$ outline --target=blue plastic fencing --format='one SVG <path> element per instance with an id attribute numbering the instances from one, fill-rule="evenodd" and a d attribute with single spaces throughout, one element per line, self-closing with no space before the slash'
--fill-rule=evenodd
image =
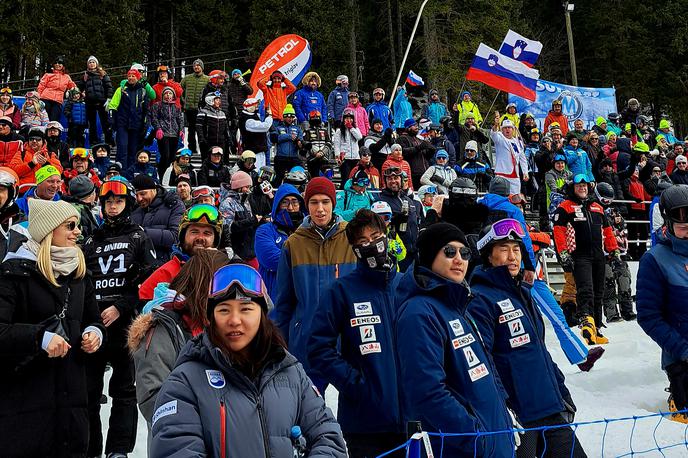
<path id="1" fill-rule="evenodd" d="M 569 424 L 523 429 L 513 429 L 501 431 L 461 433 L 447 433 L 425 432 L 433 443 L 432 455 L 436 458 L 442 458 L 444 446 L 455 437 L 473 437 L 474 450 L 467 450 L 461 455 L 479 457 L 477 446 L 481 437 L 486 436 L 505 434 L 513 436 L 515 432 L 524 433 L 528 431 L 535 431 L 542 435 L 544 447 L 539 456 L 543 456 L 547 451 L 545 431 L 563 428 L 570 429 L 572 435 L 575 434 L 588 456 L 621 458 L 647 455 L 667 457 L 674 456 L 688 456 L 688 425 L 670 419 L 675 413 L 661 412 L 652 414 L 577 422 Z M 419 433 L 402 444 L 378 456 L 380 458 L 392 455 L 397 456 L 404 450 L 406 458 L 422 458 L 427 456 L 422 436 Z M 574 456 L 573 446 L 568 454 L 560 456 Z M 688 414 L 688 409 L 676 413 Z M 516 449 L 512 456 L 516 457 Z"/>

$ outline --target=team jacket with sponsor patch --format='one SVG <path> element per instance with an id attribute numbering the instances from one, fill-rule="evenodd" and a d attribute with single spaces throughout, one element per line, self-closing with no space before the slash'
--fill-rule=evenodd
<path id="1" fill-rule="evenodd" d="M 570 197 L 559 205 L 554 215 L 554 227 L 553 232 L 556 249 L 559 253 L 566 250 L 578 255 L 589 256 L 596 254 L 603 255 L 603 250 L 610 254 L 618 248 L 613 232 L 605 216 L 603 207 L 598 202 L 586 200 L 584 203 Z M 571 250 L 571 244 L 567 242 L 567 228 L 570 224 L 575 234 L 575 250 Z"/>
<path id="2" fill-rule="evenodd" d="M 571 397 L 564 383 L 564 376 L 551 358 L 544 343 L 544 324 L 542 318 L 531 299 L 529 289 L 523 284 L 516 286 L 506 266 L 494 268 L 479 267 L 474 271 L 471 281 L 472 291 L 476 296 L 467 307 L 479 330 L 486 349 L 492 356 L 501 381 L 508 395 L 508 404 L 524 424 L 564 411 L 563 400 Z"/>
<path id="3" fill-rule="evenodd" d="M 308 358 L 312 369 L 321 377 L 336 387 L 339 392 L 338 419 L 344 433 L 399 433 L 404 431 L 401 417 L 397 385 L 398 374 L 393 332 L 396 313 L 394 302 L 395 289 L 401 275 L 397 273 L 395 266 L 388 272 L 373 270 L 359 261 L 353 272 L 336 280 L 320 296 L 320 310 L 313 318 L 308 346 Z"/>
<path id="4" fill-rule="evenodd" d="M 470 290 L 464 285 L 448 281 L 425 268 L 412 266 L 401 278 L 397 289 L 396 302 L 399 306 L 395 333 L 400 372 L 399 386 L 404 420 L 420 420 L 424 430 L 436 432 L 466 433 L 509 430 L 512 426 L 498 377 L 467 307 L 470 300 Z M 463 436 L 445 437 L 443 444 L 444 456 L 469 456 L 512 457 L 514 449 L 512 433 L 481 436 Z M 433 443 L 433 450 L 440 450 L 440 441 L 438 437 Z"/>
<path id="5" fill-rule="evenodd" d="M 345 232 L 346 223 L 335 215 L 336 221 L 324 234 L 312 225 L 310 217 L 306 217 L 303 223 L 284 243 L 278 266 L 274 300 L 275 307 L 269 315 L 279 328 L 288 344 L 290 352 L 299 360 L 310 375 L 310 367 L 308 363 L 306 347 L 311 327 L 312 318 L 320 312 L 319 298 L 322 293 L 334 280 L 351 272 L 355 268 L 356 259 L 347 240 Z"/>
<path id="6" fill-rule="evenodd" d="M 97 300 L 101 310 L 114 305 L 122 315 L 133 316 L 133 312 L 138 303 L 138 287 L 141 279 L 145 278 L 156 263 L 155 250 L 151 241 L 141 226 L 127 222 L 116 226 L 105 224 L 97 229 L 94 233 L 86 242 L 83 249 L 88 269 L 91 271 Z"/>
<path id="7" fill-rule="evenodd" d="M 163 384 L 157 396 L 152 422 L 152 438 L 150 458 L 162 458 L 199 456 L 210 457 L 253 457 L 280 458 L 294 456 L 290 432 L 293 426 L 300 426 L 309 450 L 308 457 L 344 458 L 348 455 L 340 428 L 323 399 L 314 387 L 295 358 L 280 347 L 273 346 L 269 359 L 255 379 L 250 379 L 239 370 L 221 350 L 211 343 L 205 332 L 190 341 L 182 349 L 175 368 Z"/>

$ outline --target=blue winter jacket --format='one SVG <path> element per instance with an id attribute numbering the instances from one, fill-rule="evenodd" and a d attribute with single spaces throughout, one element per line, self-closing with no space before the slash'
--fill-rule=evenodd
<path id="1" fill-rule="evenodd" d="M 424 430 L 436 432 L 465 433 L 509 430 L 512 426 L 495 368 L 467 309 L 471 297 L 467 285 L 451 282 L 422 267 L 411 267 L 400 280 L 396 298 L 398 311 L 395 335 L 400 372 L 399 386 L 404 421 L 420 420 Z M 476 436 L 445 437 L 443 444 L 444 456 L 511 457 L 514 449 L 512 433 Z M 440 450 L 440 438 L 433 438 L 433 450 Z"/>
<path id="2" fill-rule="evenodd" d="M 393 127 L 394 121 L 391 109 L 388 106 L 383 100 L 378 102 L 373 102 L 366 108 L 368 113 L 369 118 L 369 122 L 372 128 L 373 120 L 378 119 L 382 122 L 383 126 L 383 131 L 388 128 Z"/>
<path id="3" fill-rule="evenodd" d="M 317 90 L 312 90 L 309 86 L 305 86 L 295 92 L 292 104 L 296 113 L 297 119 L 299 123 L 309 121 L 309 112 L 316 110 L 320 112 L 322 120 L 328 120 L 328 107 L 322 94 Z"/>
<path id="4" fill-rule="evenodd" d="M 281 254 L 282 248 L 290 233 L 296 229 L 290 227 L 292 221 L 286 219 L 287 215 L 280 211 L 279 206 L 280 202 L 287 196 L 295 196 L 300 202 L 301 208 L 304 213 L 307 212 L 304 200 L 295 187 L 290 184 L 283 184 L 277 189 L 273 202 L 271 215 L 272 221 L 268 223 L 260 225 L 256 230 L 254 245 L 254 249 L 259 265 L 259 272 L 263 279 L 270 296 L 274 298 L 278 266 Z"/>
<path id="5" fill-rule="evenodd" d="M 579 174 L 585 175 L 588 182 L 594 182 L 595 180 L 592 170 L 592 166 L 588 154 L 583 149 L 579 148 L 575 150 L 571 147 L 567 145 L 563 150 L 567 159 L 567 165 L 574 177 Z"/>
<path id="6" fill-rule="evenodd" d="M 35 198 L 35 193 L 36 187 L 31 187 L 21 198 L 17 199 L 16 203 L 22 213 L 28 218 L 29 213 L 28 200 L 31 198 Z M 57 201 L 61 199 L 60 193 L 56 193 L 51 201 Z"/>
<path id="7" fill-rule="evenodd" d="M 356 260 L 346 237 L 345 230 L 346 223 L 335 215 L 335 222 L 324 234 L 312 224 L 310 217 L 306 217 L 303 223 L 288 239 L 283 246 L 277 272 L 277 282 L 274 299 L 275 308 L 271 311 L 270 316 L 279 328 L 289 347 L 289 351 L 301 362 L 309 375 L 313 378 L 307 358 L 306 346 L 310 333 L 312 318 L 321 312 L 319 300 L 322 293 L 334 280 L 351 272 L 355 268 Z"/>
<path id="8" fill-rule="evenodd" d="M 471 287 L 475 297 L 469 304 L 468 309 L 477 326 L 486 349 L 492 356 L 502 384 L 508 395 L 507 403 L 524 425 L 558 413 L 565 410 L 563 399 L 570 399 L 570 394 L 564 383 L 564 376 L 553 361 L 545 345 L 544 336 L 545 331 L 543 320 L 531 297 L 529 288 L 522 283 L 517 285 L 506 267 L 486 268 L 481 266 L 474 270 L 471 280 Z"/>
<path id="9" fill-rule="evenodd" d="M 413 117 L 413 113 L 411 104 L 405 96 L 406 90 L 402 87 L 398 92 L 394 100 L 393 104 L 394 120 L 394 124 L 396 128 L 403 128 L 406 120 Z"/>
<path id="10" fill-rule="evenodd" d="M 93 167 L 97 170 L 99 178 L 104 179 L 106 174 L 107 170 L 112 163 L 111 158 L 107 157 L 96 157 L 94 160 L 94 165 Z"/>
<path id="11" fill-rule="evenodd" d="M 302 130 L 298 124 L 287 125 L 281 121 L 272 126 L 270 133 L 270 141 L 276 145 L 275 157 L 292 158 L 298 158 L 298 148 L 297 143 L 292 140 L 292 135 L 294 132 L 299 140 L 303 140 L 303 134 Z"/>
<path id="12" fill-rule="evenodd" d="M 80 126 L 84 126 L 88 124 L 86 112 L 86 104 L 83 102 L 75 102 L 67 99 L 64 103 L 64 109 L 68 114 L 69 112 L 68 121 L 70 125 Z"/>
<path id="13" fill-rule="evenodd" d="M 509 218 L 516 219 L 522 226 L 526 236 L 523 241 L 529 256 L 530 266 L 525 259 L 523 260 L 527 270 L 535 270 L 536 261 L 531 237 L 530 236 L 528 227 L 525 220 L 523 212 L 510 202 L 508 198 L 495 194 L 488 193 L 478 199 L 478 202 L 486 206 L 492 212 L 501 212 L 505 214 L 505 218 Z"/>
<path id="14" fill-rule="evenodd" d="M 326 119 L 329 121 L 341 121 L 343 112 L 348 104 L 348 96 L 349 90 L 340 86 L 336 86 L 330 93 L 327 100 L 327 119 L 324 115 L 320 118 L 324 121 Z"/>
<path id="15" fill-rule="evenodd" d="M 671 363 L 688 360 L 688 268 L 688 240 L 678 239 L 668 232 L 666 237 L 660 238 L 658 244 L 645 253 L 640 260 L 637 278 L 636 297 L 637 318 L 639 326 L 662 348 L 662 368 L 666 368 Z"/>
<path id="16" fill-rule="evenodd" d="M 440 119 L 448 115 L 449 113 L 447 107 L 444 103 L 438 101 L 434 102 L 431 101 L 425 105 L 422 111 L 422 116 L 426 118 L 430 119 L 433 124 L 440 124 Z"/>
<path id="17" fill-rule="evenodd" d="M 308 346 L 308 359 L 314 371 L 320 376 L 336 387 L 339 393 L 338 408 L 338 420 L 344 433 L 400 433 L 406 431 L 401 419 L 397 384 L 398 366 L 393 335 L 396 312 L 394 301 L 395 288 L 401 275 L 393 268 L 388 272 L 373 270 L 359 261 L 353 272 L 334 281 L 323 293 L 320 299 L 321 309 L 313 318 Z"/>
<path id="18" fill-rule="evenodd" d="M 335 212 L 338 215 L 344 220 L 348 222 L 352 220 L 356 213 L 361 209 L 370 209 L 371 206 L 376 200 L 370 192 L 366 191 L 360 194 L 354 190 L 352 186 L 353 182 L 352 179 L 348 179 L 345 184 L 344 190 L 337 194 L 337 202 Z"/>

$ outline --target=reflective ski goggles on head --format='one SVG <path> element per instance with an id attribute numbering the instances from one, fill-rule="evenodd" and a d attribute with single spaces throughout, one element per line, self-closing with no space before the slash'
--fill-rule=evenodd
<path id="1" fill-rule="evenodd" d="M 191 194 L 193 199 L 196 199 L 202 197 L 213 197 L 214 199 L 214 193 L 211 187 L 207 186 L 200 186 L 198 187 L 193 189 Z"/>
<path id="2" fill-rule="evenodd" d="M 490 231 L 477 242 L 477 248 L 480 250 L 492 241 L 505 239 L 512 235 L 516 235 L 521 241 L 525 236 L 525 232 L 522 226 L 517 220 L 508 218 L 498 221 L 491 226 Z"/>
<path id="3" fill-rule="evenodd" d="M 224 296 L 236 286 L 240 288 L 243 293 L 251 297 L 257 297 L 264 298 L 266 295 L 265 286 L 259 273 L 250 266 L 243 264 L 231 264 L 222 267 L 215 272 L 212 279 L 209 292 L 209 299 L 218 299 Z"/>
<path id="4" fill-rule="evenodd" d="M 449 244 L 444 247 L 443 250 L 444 255 L 449 259 L 453 259 L 459 254 L 462 260 L 466 261 L 470 261 L 471 257 L 471 248 L 463 246 L 465 247 L 458 248 L 455 246 Z"/>
<path id="5" fill-rule="evenodd" d="M 368 187 L 370 184 L 370 180 L 367 178 L 360 178 L 352 182 L 354 185 L 362 187 Z"/>
<path id="6" fill-rule="evenodd" d="M 384 176 L 402 176 L 402 172 L 400 168 L 396 167 L 388 167 L 384 172 Z"/>
<path id="7" fill-rule="evenodd" d="M 178 156 L 183 157 L 190 157 L 192 156 L 192 152 L 191 150 L 187 148 L 182 148 L 184 149 L 180 149 L 177 153 Z"/>
<path id="8" fill-rule="evenodd" d="M 98 195 L 101 197 L 104 197 L 110 193 L 117 196 L 125 196 L 129 195 L 129 190 L 124 182 L 114 180 L 103 182 Z"/>
<path id="9" fill-rule="evenodd" d="M 199 222 L 203 219 L 205 219 L 207 223 L 214 224 L 218 221 L 219 217 L 219 213 L 217 209 L 213 206 L 208 204 L 197 204 L 189 208 L 187 212 L 187 217 L 188 221 L 193 222 Z"/>
<path id="10" fill-rule="evenodd" d="M 72 159 L 76 157 L 81 158 L 87 159 L 90 158 L 90 152 L 86 148 L 82 148 L 81 147 L 77 148 L 73 148 L 70 152 L 70 159 Z"/>
<path id="11" fill-rule="evenodd" d="M 157 72 L 159 72 L 163 71 L 168 72 L 169 70 L 168 66 L 164 65 L 161 65 L 157 67 Z"/>
<path id="12" fill-rule="evenodd" d="M 4 87 L 0 89 L 0 94 L 7 94 L 11 95 L 12 93 L 12 92 L 11 88 L 8 87 Z"/>

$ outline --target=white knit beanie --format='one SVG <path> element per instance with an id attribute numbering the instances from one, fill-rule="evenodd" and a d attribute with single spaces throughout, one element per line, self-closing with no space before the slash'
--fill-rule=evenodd
<path id="1" fill-rule="evenodd" d="M 88 57 L 87 63 L 93 61 L 97 64 L 95 65 L 99 65 L 99 61 L 98 60 L 95 56 L 92 55 Z"/>
<path id="2" fill-rule="evenodd" d="M 34 241 L 40 244 L 44 238 L 55 229 L 71 217 L 76 217 L 78 221 L 81 218 L 74 206 L 64 201 L 48 201 L 37 198 L 31 198 L 28 202 L 29 209 L 28 224 L 28 231 Z"/>

